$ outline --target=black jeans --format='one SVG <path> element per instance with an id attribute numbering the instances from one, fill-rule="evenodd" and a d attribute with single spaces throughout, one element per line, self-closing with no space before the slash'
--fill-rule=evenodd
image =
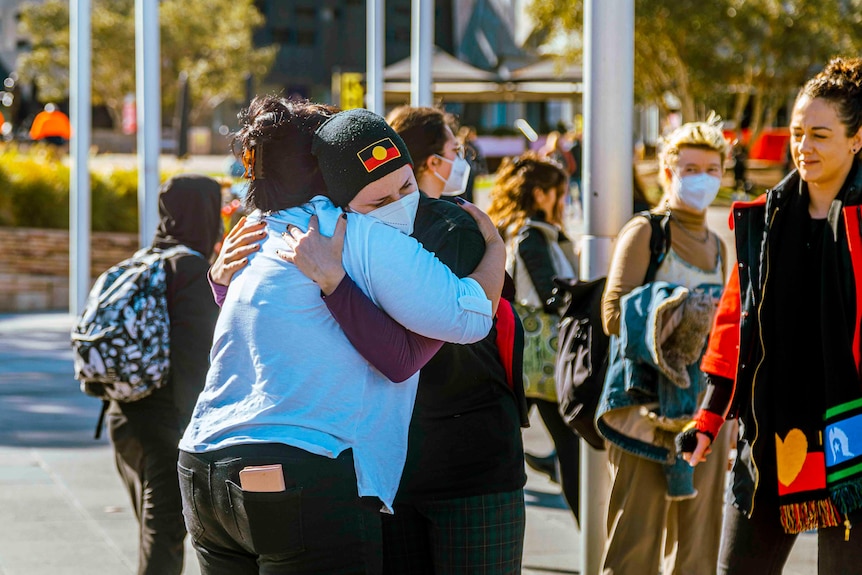
<path id="1" fill-rule="evenodd" d="M 313 454 L 301 449 L 279 444 L 248 444 L 197 454 L 180 452 L 178 467 L 183 504 L 183 514 L 204 575 L 287 574 L 328 574 L 363 575 L 380 573 L 382 559 L 381 504 L 377 498 L 359 498 L 352 453 L 349 449 L 335 459 Z M 245 466 L 282 464 L 286 490 L 278 493 L 245 492 L 239 486 L 239 471 Z"/>
<path id="2" fill-rule="evenodd" d="M 182 516 L 182 505 L 176 472 L 177 448 L 181 433 L 175 417 L 154 418 L 150 412 L 131 412 L 126 415 L 112 414 L 108 416 L 108 431 L 115 453 L 116 466 L 130 496 L 139 525 L 139 548 L 138 575 L 178 575 L 182 572 L 184 547 L 183 543 L 186 533 Z"/>
<path id="3" fill-rule="evenodd" d="M 778 505 L 755 500 L 754 515 L 749 519 L 729 503 L 726 507 L 719 554 L 718 575 L 780 575 L 798 535 L 786 534 L 780 526 Z M 851 514 L 850 520 L 852 524 L 849 541 L 845 541 L 845 526 L 818 529 L 818 575 L 850 575 L 862 573 L 862 513 Z"/>

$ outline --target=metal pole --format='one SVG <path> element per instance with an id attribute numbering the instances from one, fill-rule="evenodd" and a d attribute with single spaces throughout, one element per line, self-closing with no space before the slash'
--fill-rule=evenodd
<path id="1" fill-rule="evenodd" d="M 381 115 L 384 113 L 383 73 L 384 59 L 385 24 L 385 7 L 384 0 L 367 0 L 367 8 L 366 13 L 367 19 L 366 32 L 367 36 L 366 95 L 366 107 L 371 111 Z"/>
<path id="2" fill-rule="evenodd" d="M 136 70 L 138 171 L 139 242 L 142 247 L 151 244 L 156 229 L 158 218 L 159 161 L 161 130 L 160 72 L 159 65 L 160 55 L 159 16 L 158 3 L 151 0 L 135 0 Z"/>
<path id="3" fill-rule="evenodd" d="M 632 215 L 632 160 L 634 41 L 634 0 L 586 0 L 584 7 L 584 163 L 582 200 L 584 209 L 585 233 L 581 244 L 580 276 L 585 280 L 606 275 L 616 234 Z M 580 506 L 581 510 L 582 564 L 580 572 L 584 575 L 599 575 L 606 532 L 606 521 L 609 480 L 606 454 L 593 449 L 582 441 Z M 614 74 L 606 73 L 613 68 Z"/>
<path id="4" fill-rule="evenodd" d="M 434 0 L 412 0 L 411 27 L 411 106 L 432 106 L 432 63 L 434 39 Z"/>
<path id="5" fill-rule="evenodd" d="M 73 0 L 70 12 L 70 75 L 71 79 L 70 108 L 72 131 L 70 143 L 71 165 L 70 245 L 69 310 L 72 315 L 78 315 L 83 309 L 90 286 L 90 242 L 91 220 L 91 196 L 88 158 L 91 136 L 91 0 Z"/>
<path id="6" fill-rule="evenodd" d="M 178 77 L 177 101 L 173 126 L 176 143 L 176 158 L 185 159 L 189 156 L 189 127 L 190 89 L 189 80 L 187 72 L 181 71 Z"/>

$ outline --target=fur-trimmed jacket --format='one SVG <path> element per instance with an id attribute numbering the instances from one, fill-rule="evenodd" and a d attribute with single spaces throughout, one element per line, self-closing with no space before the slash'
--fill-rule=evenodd
<path id="1" fill-rule="evenodd" d="M 662 281 L 655 281 L 637 288 L 622 298 L 620 336 L 611 336 L 609 366 L 596 415 L 597 428 L 606 439 L 624 451 L 665 465 L 669 496 L 678 499 L 693 497 L 696 493 L 693 486 L 691 468 L 678 458 L 674 445 L 674 437 L 692 418 L 705 385 L 699 365 L 722 286 L 713 284 L 704 284 L 692 290 Z"/>

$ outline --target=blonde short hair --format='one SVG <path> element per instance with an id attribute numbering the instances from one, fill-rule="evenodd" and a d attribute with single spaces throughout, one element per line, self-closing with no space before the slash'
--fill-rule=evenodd
<path id="1" fill-rule="evenodd" d="M 680 150 L 684 148 L 694 148 L 719 152 L 721 164 L 723 170 L 728 150 L 728 144 L 719 125 L 714 120 L 705 122 L 692 122 L 684 124 L 662 139 L 661 143 L 660 164 L 660 175 L 664 179 L 664 169 L 676 167 Z"/>

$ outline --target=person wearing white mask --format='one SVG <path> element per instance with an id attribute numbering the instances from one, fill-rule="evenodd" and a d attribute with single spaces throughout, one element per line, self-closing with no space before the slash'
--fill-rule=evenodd
<path id="1" fill-rule="evenodd" d="M 217 323 L 206 382 L 181 442 L 178 466 L 184 518 L 204 574 L 249 573 L 380 573 L 382 558 L 381 511 L 390 512 L 407 452 L 407 432 L 419 379 L 414 369 L 398 384 L 389 379 L 359 352 L 334 318 L 326 301 L 346 290 L 363 294 L 405 327 L 428 338 L 465 343 L 481 340 L 491 329 L 503 281 L 504 247 L 491 222 L 473 206 L 464 207 L 476 216 L 485 248 L 477 266 L 462 280 L 404 233 L 411 225 L 417 194 L 409 150 L 379 115 L 360 109 L 337 113 L 325 106 L 268 96 L 255 99 L 241 118 L 243 126 L 233 140 L 240 144 L 253 212 L 247 220 L 263 222 L 262 241 L 242 259 L 225 297 Z M 344 267 L 337 285 L 316 285 L 294 265 L 282 261 L 291 247 L 282 234 L 314 226 L 327 236 L 340 235 L 344 245 L 334 257 Z"/>
<path id="2" fill-rule="evenodd" d="M 862 199 L 862 57 L 836 57 L 799 89 L 790 114 L 790 151 L 796 169 L 756 200 L 734 204 L 732 218 L 739 259 L 724 290 L 701 367 L 710 381 L 701 408 L 677 441 L 690 464 L 698 469 L 715 456 L 703 457 L 727 420 L 738 419 L 737 453 L 731 472 L 716 575 L 775 575 L 785 572 L 785 564 L 801 537 L 818 544 L 818 561 L 807 572 L 823 575 L 859 573 L 862 560 L 862 454 L 859 407 L 862 402 L 862 375 L 860 371 L 860 335 L 862 331 L 862 285 L 860 214 Z"/>
<path id="3" fill-rule="evenodd" d="M 484 573 L 488 575 L 515 575 L 521 572 L 526 516 L 523 487 L 526 480 L 521 429 L 528 421 L 522 380 L 523 330 L 510 302 L 501 298 L 493 328 L 483 340 L 467 345 L 438 343 L 420 373 L 418 391 L 409 430 L 407 459 L 392 514 L 383 516 L 383 574 L 413 573 Z M 465 204 L 460 198 L 436 199 L 446 188 L 440 178 L 456 181 L 463 172 L 456 166 L 459 157 L 447 116 L 440 109 L 404 107 L 394 110 L 388 120 L 407 146 L 418 179 L 431 186 L 430 194 L 408 193 L 396 187 L 368 186 L 348 202 L 347 209 L 369 215 L 415 238 L 460 278 L 472 273 L 487 251 L 483 229 L 456 203 Z M 391 318 L 368 317 L 362 308 L 362 293 L 347 297 L 335 289 L 345 276 L 338 233 L 330 239 L 320 234 L 315 224 L 305 232 L 292 225 L 287 239 L 291 253 L 281 255 L 318 284 L 333 315 L 359 353 L 384 374 L 405 370 L 398 363 L 413 363 L 432 347 L 416 341 L 414 333 L 388 340 L 383 334 L 399 333 Z M 244 221 L 225 240 L 226 249 L 210 272 L 213 282 L 227 285 L 233 273 L 245 266 L 245 256 L 256 251 L 256 225 Z M 334 164 L 322 168 L 336 170 L 346 154 L 337 156 Z M 333 296 L 347 302 L 339 314 Z M 421 352 L 390 351 L 390 345 L 397 350 L 424 347 Z M 453 169 L 447 172 L 447 161 L 453 162 Z"/>
<path id="4" fill-rule="evenodd" d="M 392 110 L 386 120 L 404 140 L 414 160 L 414 169 L 419 189 L 431 198 L 460 195 L 465 191 L 470 172 L 470 166 L 465 157 L 464 147 L 455 138 L 452 128 L 452 120 L 443 110 L 427 107 L 400 106 Z"/>
<path id="5" fill-rule="evenodd" d="M 728 259 L 725 246 L 707 224 L 707 210 L 719 191 L 727 147 L 721 128 L 708 121 L 683 124 L 664 139 L 660 157 L 660 180 L 664 193 L 653 213 L 667 215 L 670 246 L 650 285 L 643 283 L 650 263 L 652 228 L 649 218 L 634 217 L 619 231 L 602 300 L 602 319 L 605 332 L 611 336 L 611 358 L 597 414 L 597 428 L 605 436 L 611 474 L 607 522 L 607 541 L 604 550 L 602 572 L 616 575 L 715 574 L 722 519 L 722 504 L 730 436 L 724 432 L 712 445 L 711 466 L 700 466 L 693 472 L 673 449 L 674 425 L 687 423 L 697 408 L 698 395 L 705 389 L 705 380 L 698 367 L 714 311 L 714 303 L 724 284 Z M 673 385 L 675 374 L 661 361 L 637 365 L 637 369 L 615 369 L 641 350 L 669 350 L 672 345 L 686 345 L 690 361 L 683 362 L 689 385 Z M 695 298 L 699 292 L 705 295 L 700 308 L 679 304 L 674 314 L 663 312 L 669 302 Z M 624 346 L 625 353 L 613 354 L 614 346 Z M 689 309 L 702 311 L 699 316 L 689 315 Z"/>
<path id="6" fill-rule="evenodd" d="M 479 573 L 505 575 L 521 573 L 526 516 L 523 486 L 526 480 L 521 429 L 528 422 L 520 362 L 523 350 L 521 325 L 504 289 L 494 327 L 485 339 L 469 345 L 445 344 L 422 369 L 408 440 L 408 456 L 394 507 L 395 514 L 383 517 L 383 574 L 392 575 L 407 573 Z M 469 274 L 486 249 L 477 224 L 452 202 L 462 203 L 457 196 L 465 190 L 470 168 L 453 133 L 450 116 L 437 108 L 400 106 L 387 115 L 387 121 L 402 139 L 413 159 L 414 173 L 421 193 L 412 236 L 460 276 Z"/>

